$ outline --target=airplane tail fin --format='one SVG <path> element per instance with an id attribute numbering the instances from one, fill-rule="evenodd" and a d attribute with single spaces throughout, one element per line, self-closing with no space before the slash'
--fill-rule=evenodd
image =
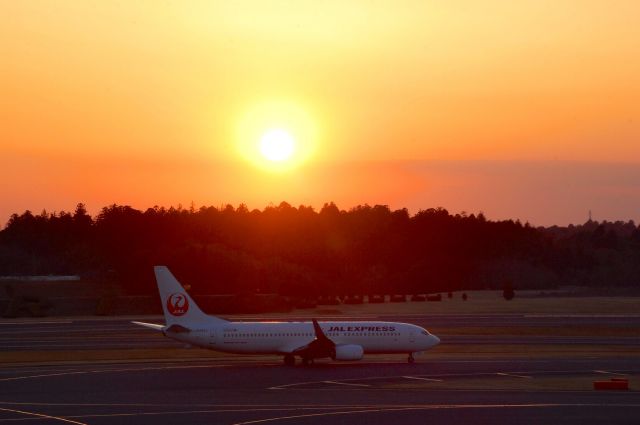
<path id="1" fill-rule="evenodd" d="M 212 324 L 218 322 L 225 323 L 225 320 L 205 314 L 197 305 L 178 281 L 166 266 L 155 266 L 154 270 L 166 322 L 166 326 L 177 325 L 188 327 L 193 324 L 206 323 Z"/>

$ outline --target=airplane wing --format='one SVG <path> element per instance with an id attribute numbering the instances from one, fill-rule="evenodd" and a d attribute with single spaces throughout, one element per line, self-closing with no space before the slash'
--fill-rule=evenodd
<path id="1" fill-rule="evenodd" d="M 315 335 L 315 339 L 308 344 L 297 348 L 292 351 L 291 354 L 298 355 L 302 357 L 310 358 L 335 357 L 335 343 L 324 334 L 316 319 L 312 319 Z"/>
<path id="2" fill-rule="evenodd" d="M 131 323 L 141 326 L 145 327 L 159 331 L 161 331 L 165 330 L 166 327 L 163 325 L 148 323 L 135 321 L 131 321 Z"/>

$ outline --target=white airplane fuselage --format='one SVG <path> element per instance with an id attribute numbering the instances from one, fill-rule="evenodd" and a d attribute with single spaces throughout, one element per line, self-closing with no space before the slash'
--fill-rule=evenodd
<path id="1" fill-rule="evenodd" d="M 281 354 L 286 354 L 313 341 L 315 337 L 314 329 L 311 322 L 227 322 L 226 324 L 214 326 L 193 326 L 189 332 L 174 332 L 166 330 L 164 332 L 167 337 L 197 346 L 230 353 Z M 424 351 L 438 344 L 439 339 L 422 328 L 412 324 L 392 322 L 344 322 L 318 322 L 326 336 L 338 345 L 355 344 L 361 346 L 365 354 L 411 353 Z"/>

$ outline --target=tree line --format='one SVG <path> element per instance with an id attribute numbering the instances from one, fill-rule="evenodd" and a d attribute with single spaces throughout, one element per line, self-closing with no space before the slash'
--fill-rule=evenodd
<path id="1" fill-rule="evenodd" d="M 588 222 L 578 226 L 538 228 L 513 220 L 491 221 L 482 214 L 452 214 L 443 208 L 429 208 L 412 215 L 405 209 L 392 210 L 386 205 L 362 205 L 344 211 L 332 203 L 325 204 L 319 211 L 307 206 L 294 207 L 284 202 L 261 209 L 249 210 L 245 205 L 195 208 L 153 207 L 143 211 L 124 205 L 107 205 L 93 218 L 82 203 L 73 212 L 13 214 L 0 234 L 0 275 L 80 274 L 86 280 L 119 284 L 129 294 L 155 294 L 152 265 L 167 264 L 183 283 L 189 283 L 194 294 L 276 293 L 295 296 L 373 294 L 407 294 L 503 287 L 507 283 L 517 289 L 544 289 L 560 285 L 609 286 L 640 286 L 640 229 L 632 222 Z"/>

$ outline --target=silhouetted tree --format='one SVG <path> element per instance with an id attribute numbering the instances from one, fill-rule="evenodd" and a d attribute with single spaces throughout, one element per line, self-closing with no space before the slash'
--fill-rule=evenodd
<path id="1" fill-rule="evenodd" d="M 632 222 L 588 222 L 582 225 L 564 227 L 534 228 L 517 220 L 491 221 L 482 214 L 451 214 L 442 207 L 421 210 L 412 217 L 406 209 L 393 210 L 387 205 L 359 205 L 347 211 L 341 210 L 333 203 L 327 203 L 317 212 L 311 207 L 282 202 L 259 210 L 249 210 L 246 205 L 190 208 L 155 206 L 142 211 L 126 206 L 113 204 L 102 208 L 94 219 L 88 214 L 84 204 L 78 204 L 74 212 L 13 214 L 0 234 L 0 274 L 78 273 L 107 282 L 114 271 L 126 290 L 136 293 L 155 293 L 152 265 L 165 263 L 186 282 L 191 283 L 194 294 L 272 292 L 290 295 L 310 295 L 415 294 L 489 288 L 506 279 L 517 281 L 520 287 L 551 287 L 559 284 L 640 286 L 640 229 Z"/>

